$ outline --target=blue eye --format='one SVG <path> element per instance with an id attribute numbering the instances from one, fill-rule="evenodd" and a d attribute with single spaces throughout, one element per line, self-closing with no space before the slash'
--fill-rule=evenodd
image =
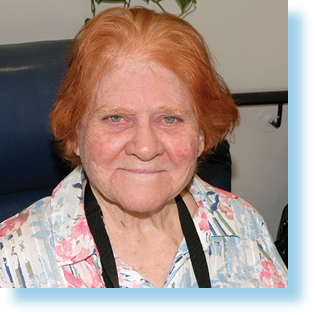
<path id="1" fill-rule="evenodd" d="M 119 121 L 123 118 L 121 116 L 115 115 L 114 116 L 110 116 L 111 121 L 114 122 L 121 122 Z"/>
<path id="2" fill-rule="evenodd" d="M 170 117 L 165 117 L 164 120 L 167 124 L 171 124 L 175 122 L 176 118 L 174 117 L 168 116 Z"/>

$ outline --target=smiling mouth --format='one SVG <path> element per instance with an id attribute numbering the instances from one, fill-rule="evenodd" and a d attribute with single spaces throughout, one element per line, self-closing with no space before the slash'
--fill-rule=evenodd
<path id="1" fill-rule="evenodd" d="M 126 169 L 122 168 L 121 170 L 135 174 L 156 174 L 164 172 L 163 170 L 155 170 L 139 169 Z"/>

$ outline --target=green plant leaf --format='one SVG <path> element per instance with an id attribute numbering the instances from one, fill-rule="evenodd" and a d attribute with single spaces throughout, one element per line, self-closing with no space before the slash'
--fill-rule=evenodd
<path id="1" fill-rule="evenodd" d="M 176 0 L 182 11 L 183 13 L 187 7 L 191 2 L 196 3 L 196 0 Z"/>

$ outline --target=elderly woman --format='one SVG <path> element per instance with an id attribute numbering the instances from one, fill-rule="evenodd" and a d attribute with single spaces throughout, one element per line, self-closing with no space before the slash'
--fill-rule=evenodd
<path id="1" fill-rule="evenodd" d="M 210 186 L 196 176 L 197 158 L 210 153 L 233 129 L 239 118 L 237 109 L 225 84 L 215 71 L 203 39 L 187 22 L 168 14 L 159 14 L 143 8 L 126 9 L 114 8 L 102 12 L 86 24 L 73 41 L 69 51 L 69 65 L 67 74 L 51 116 L 51 125 L 61 157 L 70 162 L 74 169 L 56 188 L 51 196 L 37 202 L 16 216 L 2 223 L 0 233 L 0 286 L 5 287 L 82 287 L 94 288 L 113 287 L 130 288 L 135 287 L 162 288 L 219 287 L 287 287 L 287 270 L 275 248 L 262 217 L 245 201 L 229 193 Z"/>

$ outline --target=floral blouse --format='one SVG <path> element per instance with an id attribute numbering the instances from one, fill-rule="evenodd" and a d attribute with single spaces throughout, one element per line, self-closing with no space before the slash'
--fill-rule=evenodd
<path id="1" fill-rule="evenodd" d="M 102 269 L 98 252 L 86 220 L 83 204 L 82 183 L 84 179 L 84 173 L 79 166 L 56 187 L 51 196 L 40 200 L 18 214 L 0 224 L 0 288 L 101 288 L 105 287 L 102 277 Z M 287 270 L 275 247 L 266 225 L 259 213 L 243 200 L 234 195 L 211 186 L 195 176 L 190 191 L 199 207 L 193 219 L 203 247 L 209 269 L 212 288 L 219 288 L 283 288 L 287 287 Z M 172 267 L 164 284 L 164 288 L 189 288 L 198 287 L 192 267 L 185 239 L 183 239 L 179 247 Z M 121 288 L 153 288 L 154 286 L 114 253 L 120 285 Z"/>

